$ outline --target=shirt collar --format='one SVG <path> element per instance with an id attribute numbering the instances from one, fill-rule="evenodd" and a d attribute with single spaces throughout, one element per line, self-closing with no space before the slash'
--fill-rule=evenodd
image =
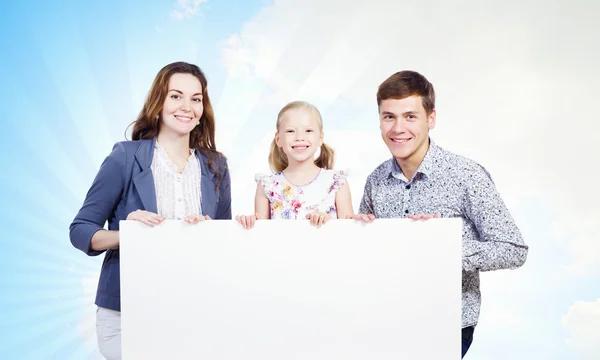
<path id="1" fill-rule="evenodd" d="M 429 147 L 426 154 L 418 168 L 415 174 L 421 173 L 426 176 L 429 177 L 434 169 L 436 163 L 441 153 L 441 148 L 438 147 L 430 137 L 429 141 L 430 141 Z M 397 162 L 395 158 L 390 159 L 391 164 L 390 175 L 399 179 L 409 182 L 402 172 L 400 167 Z"/>

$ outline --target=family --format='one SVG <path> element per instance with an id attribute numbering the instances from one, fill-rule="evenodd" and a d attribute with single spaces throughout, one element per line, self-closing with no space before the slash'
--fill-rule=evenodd
<path id="1" fill-rule="evenodd" d="M 308 102 L 294 101 L 284 106 L 277 116 L 275 133 L 268 160 L 273 174 L 256 174 L 255 213 L 234 217 L 244 228 L 251 229 L 257 220 L 276 219 L 306 219 L 316 226 L 321 226 L 331 219 L 351 219 L 367 222 L 380 218 L 410 218 L 414 220 L 459 217 L 463 220 L 462 319 L 462 357 L 471 345 L 480 310 L 479 271 L 519 268 L 526 261 L 528 249 L 519 230 L 486 169 L 474 161 L 446 150 L 433 142 L 429 134 L 436 124 L 435 94 L 433 86 L 423 75 L 413 71 L 399 71 L 378 86 L 376 97 L 382 139 L 393 156 L 375 168 L 367 178 L 358 213 L 354 213 L 346 172 L 334 169 L 334 150 L 324 143 L 323 120 L 318 109 Z M 106 359 L 121 359 L 119 220 L 134 220 L 152 226 L 168 219 L 182 220 L 192 224 L 213 219 L 232 219 L 230 179 L 226 158 L 215 146 L 215 120 L 204 73 L 194 64 L 178 62 L 166 65 L 156 75 L 140 113 L 133 123 L 132 141 L 117 142 L 102 164 L 70 229 L 70 240 L 75 247 L 92 257 L 105 252 L 95 302 L 97 306 L 96 324 L 99 350 Z"/>

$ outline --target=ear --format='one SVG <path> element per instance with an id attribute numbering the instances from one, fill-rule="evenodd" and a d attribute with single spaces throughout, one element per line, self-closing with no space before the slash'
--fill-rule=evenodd
<path id="1" fill-rule="evenodd" d="M 275 141 L 277 146 L 280 147 L 281 147 L 279 135 L 279 133 L 280 132 L 276 131 L 275 136 Z"/>
<path id="2" fill-rule="evenodd" d="M 430 130 L 434 128 L 436 124 L 436 110 L 434 109 L 428 117 L 428 126 Z"/>

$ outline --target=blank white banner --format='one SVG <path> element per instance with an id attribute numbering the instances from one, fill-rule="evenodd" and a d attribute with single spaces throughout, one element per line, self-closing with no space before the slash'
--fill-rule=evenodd
<path id="1" fill-rule="evenodd" d="M 378 219 L 368 224 L 347 220 L 332 220 L 320 228 L 313 227 L 306 221 L 271 220 L 258 222 L 252 230 L 243 229 L 236 221 L 214 220 L 192 225 L 179 221 L 168 221 L 152 228 L 134 221 L 122 221 L 120 239 L 122 326 L 122 347 L 124 360 L 180 359 L 341 360 L 460 359 L 461 339 L 461 221 L 457 219 L 434 219 L 416 222 L 408 219 Z"/>

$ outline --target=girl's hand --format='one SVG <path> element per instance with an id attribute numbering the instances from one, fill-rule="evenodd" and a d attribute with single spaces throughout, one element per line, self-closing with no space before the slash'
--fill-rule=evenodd
<path id="1" fill-rule="evenodd" d="M 190 224 L 194 224 L 207 220 L 211 220 L 211 219 L 208 215 L 204 215 L 198 214 L 196 215 L 190 215 L 184 218 L 184 221 Z"/>
<path id="2" fill-rule="evenodd" d="M 149 226 L 153 226 L 159 224 L 166 219 L 165 217 L 149 211 L 143 210 L 138 209 L 138 210 L 132 212 L 128 214 L 126 220 L 132 220 L 139 221 Z"/>
<path id="3" fill-rule="evenodd" d="M 306 219 L 309 219 L 312 225 L 319 227 L 323 224 L 324 224 L 329 220 L 331 219 L 331 215 L 321 212 L 315 212 L 306 215 Z"/>
<path id="4" fill-rule="evenodd" d="M 234 218 L 246 229 L 250 229 L 254 227 L 255 223 L 255 222 L 258 218 L 258 214 L 253 214 L 255 215 L 238 215 Z"/>

